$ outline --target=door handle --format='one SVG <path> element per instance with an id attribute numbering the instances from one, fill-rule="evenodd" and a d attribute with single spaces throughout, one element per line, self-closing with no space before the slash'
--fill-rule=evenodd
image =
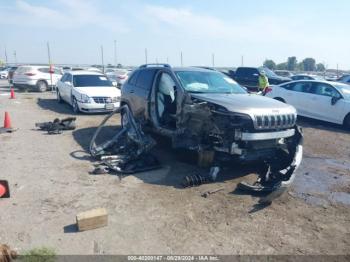
<path id="1" fill-rule="evenodd" d="M 134 90 L 130 90 L 129 93 L 134 93 Z"/>

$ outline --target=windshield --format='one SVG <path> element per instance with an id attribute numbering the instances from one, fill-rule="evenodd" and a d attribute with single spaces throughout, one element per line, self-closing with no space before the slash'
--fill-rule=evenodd
<path id="1" fill-rule="evenodd" d="M 85 87 L 108 86 L 113 86 L 112 83 L 106 76 L 102 75 L 77 75 L 73 76 L 73 85 L 76 87 Z"/>
<path id="2" fill-rule="evenodd" d="M 269 69 L 265 67 L 260 67 L 259 69 L 259 73 L 260 72 L 264 71 L 266 75 L 268 78 L 271 77 L 279 77 L 275 74 L 277 73 L 275 73 Z"/>
<path id="3" fill-rule="evenodd" d="M 176 74 L 185 90 L 189 92 L 196 93 L 221 93 L 244 94 L 247 92 L 243 88 L 239 86 L 236 82 L 227 76 L 221 73 L 213 71 L 208 72 L 204 71 L 177 71 Z"/>
<path id="4" fill-rule="evenodd" d="M 342 94 L 346 100 L 350 100 L 350 86 L 345 84 L 334 84 L 334 85 Z"/>

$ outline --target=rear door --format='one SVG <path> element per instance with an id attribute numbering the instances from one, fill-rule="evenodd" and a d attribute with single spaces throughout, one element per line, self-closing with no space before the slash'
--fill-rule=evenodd
<path id="1" fill-rule="evenodd" d="M 296 108 L 299 115 L 309 116 L 308 115 L 309 109 L 309 105 L 307 101 L 309 100 L 308 95 L 312 85 L 312 82 L 304 81 L 300 81 L 292 83 L 283 86 L 285 89 L 283 98 L 286 102 L 287 103 L 292 105 Z"/>
<path id="2" fill-rule="evenodd" d="M 143 114 L 144 116 L 148 116 L 149 104 L 150 98 L 149 100 L 151 90 L 153 85 L 153 82 L 156 71 L 156 69 L 152 68 L 146 68 L 148 69 L 140 70 L 140 71 L 136 80 L 136 84 L 134 87 L 135 93 L 133 102 L 136 115 L 137 114 Z"/>

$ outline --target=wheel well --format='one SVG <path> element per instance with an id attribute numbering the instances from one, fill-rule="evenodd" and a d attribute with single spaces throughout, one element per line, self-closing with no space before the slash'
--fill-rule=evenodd
<path id="1" fill-rule="evenodd" d="M 275 97 L 274 99 L 282 102 L 285 103 L 285 100 L 283 98 L 279 97 Z"/>
<path id="2" fill-rule="evenodd" d="M 40 79 L 36 82 L 39 83 L 41 80 L 41 82 L 45 82 L 46 85 L 48 85 L 48 82 L 44 79 Z"/>
<path id="3" fill-rule="evenodd" d="M 345 124 L 345 122 L 349 117 L 350 119 L 350 112 L 344 117 L 343 124 Z"/>

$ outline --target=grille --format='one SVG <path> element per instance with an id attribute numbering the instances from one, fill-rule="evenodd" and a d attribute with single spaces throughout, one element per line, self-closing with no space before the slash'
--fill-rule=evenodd
<path id="1" fill-rule="evenodd" d="M 293 114 L 281 114 L 277 115 L 256 115 L 255 118 L 254 125 L 256 129 L 261 129 L 259 130 L 266 129 L 275 129 L 286 128 L 294 126 L 296 121 L 296 116 Z"/>
<path id="2" fill-rule="evenodd" d="M 113 100 L 109 97 L 92 97 L 95 103 L 104 104 L 113 102 L 111 101 Z"/>

